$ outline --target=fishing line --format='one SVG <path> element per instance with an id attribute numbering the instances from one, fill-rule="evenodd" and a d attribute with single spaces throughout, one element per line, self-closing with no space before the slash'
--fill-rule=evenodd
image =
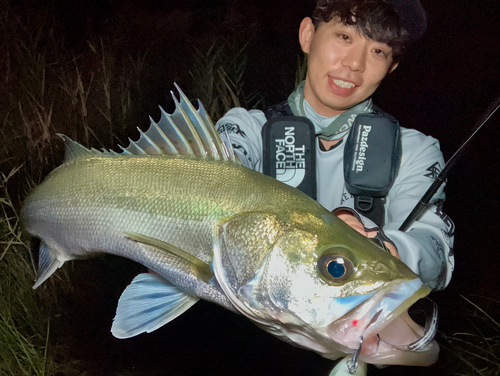
<path id="1" fill-rule="evenodd" d="M 475 136 L 477 133 L 483 126 L 493 115 L 500 107 L 500 94 L 490 105 L 476 125 L 469 137 L 465 140 L 446 164 L 442 170 L 433 182 L 427 191 L 416 205 L 400 227 L 399 230 L 405 232 L 411 225 L 422 213 L 426 206 L 430 201 L 433 196 L 440 187 L 446 180 L 449 171 L 456 161 L 458 156 Z"/>

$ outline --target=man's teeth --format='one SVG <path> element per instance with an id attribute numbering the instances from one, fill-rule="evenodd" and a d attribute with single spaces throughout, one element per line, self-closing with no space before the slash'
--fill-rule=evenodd
<path id="1" fill-rule="evenodd" d="M 343 88 L 345 88 L 349 89 L 354 87 L 356 86 L 352 83 L 344 81 L 337 79 L 335 79 L 333 80 L 335 84 Z"/>

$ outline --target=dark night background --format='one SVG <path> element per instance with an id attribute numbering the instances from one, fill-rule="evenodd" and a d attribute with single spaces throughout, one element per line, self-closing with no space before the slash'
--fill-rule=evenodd
<path id="1" fill-rule="evenodd" d="M 82 362 L 74 365 L 87 375 L 327 375 L 333 364 L 311 352 L 294 348 L 263 332 L 245 319 L 211 304 L 200 302 L 179 318 L 153 333 L 126 340 L 114 339 L 109 332 L 117 301 L 123 289 L 140 268 L 125 260 L 107 257 L 72 264 L 76 282 L 74 296 L 66 297 L 69 309 L 65 313 L 72 332 L 68 334 L 67 352 Z M 255 39 L 249 48 L 250 89 L 266 94 L 266 104 L 283 101 L 292 89 L 299 50 L 297 32 L 300 20 L 311 12 L 315 1 L 292 2 L 282 0 L 268 1 L 258 0 L 112 1 L 84 0 L 77 2 L 60 0 L 55 8 L 68 36 L 68 45 L 77 50 L 91 34 L 107 35 L 111 27 L 122 27 L 125 41 L 131 49 L 151 44 L 153 50 L 160 35 L 165 35 L 167 50 L 154 50 L 163 55 L 163 82 L 153 82 L 151 102 L 155 105 L 164 103 L 175 79 L 183 88 L 182 70 L 190 66 L 191 47 L 197 41 L 212 38 L 217 32 L 234 24 L 239 28 L 251 27 L 256 29 Z M 500 6 L 497 0 L 422 0 L 429 22 L 427 33 L 405 57 L 399 67 L 383 84 L 374 97 L 381 108 L 395 116 L 403 126 L 417 129 L 440 140 L 445 159 L 449 158 L 465 139 L 488 106 L 500 92 Z M 445 209 L 456 224 L 455 252 L 456 270 L 450 286 L 444 291 L 431 294 L 440 307 L 440 331 L 448 336 L 461 331 L 468 322 L 466 313 L 472 309 L 460 296 L 464 295 L 485 308 L 496 320 L 500 318 L 498 267 L 500 259 L 497 243 L 499 199 L 499 113 L 492 117 L 460 159 L 449 177 Z M 369 369 L 369 375 L 447 375 L 458 371 L 454 366 L 456 359 L 444 348 L 440 361 L 430 368 L 392 367 L 383 370 Z"/>

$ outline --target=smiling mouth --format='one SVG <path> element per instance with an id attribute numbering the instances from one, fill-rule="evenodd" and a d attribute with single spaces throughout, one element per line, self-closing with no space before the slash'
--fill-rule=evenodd
<path id="1" fill-rule="evenodd" d="M 348 89 L 354 88 L 356 85 L 350 82 L 345 81 L 338 79 L 333 79 L 333 82 L 337 85 L 343 88 Z"/>

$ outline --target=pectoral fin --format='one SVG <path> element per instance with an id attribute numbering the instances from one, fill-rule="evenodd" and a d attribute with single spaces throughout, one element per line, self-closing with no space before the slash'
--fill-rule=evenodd
<path id="1" fill-rule="evenodd" d="M 155 274 L 149 273 L 144 273 L 138 275 L 124 291 L 119 300 L 116 315 L 114 319 L 111 331 L 114 336 L 122 339 L 132 337 L 145 332 L 151 332 L 157 329 L 171 321 L 186 311 L 199 300 L 199 298 L 188 294 L 179 288 L 172 285 L 165 280 L 158 278 Z"/>
<path id="2" fill-rule="evenodd" d="M 33 287 L 34 290 L 38 287 L 47 279 L 59 268 L 64 264 L 64 261 L 58 259 L 56 252 L 52 250 L 43 243 L 41 243 L 39 251 L 39 263 L 38 268 L 37 279 Z"/>
<path id="3" fill-rule="evenodd" d="M 207 283 L 213 275 L 208 264 L 179 248 L 158 239 L 136 233 L 123 232 L 125 236 L 130 239 L 162 250 L 173 254 L 183 260 L 191 266 L 191 271 L 194 276 L 206 283 Z"/>

